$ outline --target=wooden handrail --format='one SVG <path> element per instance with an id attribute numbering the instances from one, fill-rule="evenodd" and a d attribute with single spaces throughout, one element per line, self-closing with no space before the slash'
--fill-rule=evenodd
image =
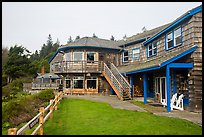
<path id="1" fill-rule="evenodd" d="M 28 129 L 30 124 L 37 119 L 39 119 L 39 126 L 33 131 L 31 135 L 36 135 L 39 130 L 41 130 L 41 133 L 39 134 L 43 134 L 43 123 L 45 123 L 48 119 L 48 117 L 52 117 L 52 114 L 54 110 L 53 108 L 57 107 L 57 106 L 62 98 L 62 96 L 63 92 L 61 92 L 56 96 L 55 96 L 54 100 L 50 100 L 50 104 L 44 109 L 44 107 L 42 107 L 40 108 L 40 112 L 27 123 L 15 133 L 16 132 L 12 132 L 12 133 L 10 132 L 14 130 L 11 130 L 15 128 L 12 128 L 8 129 L 8 134 L 21 135 L 23 135 L 26 130 Z M 48 109 L 50 111 L 46 114 L 45 118 L 44 116 L 43 113 L 44 115 L 46 111 L 47 113 Z"/>

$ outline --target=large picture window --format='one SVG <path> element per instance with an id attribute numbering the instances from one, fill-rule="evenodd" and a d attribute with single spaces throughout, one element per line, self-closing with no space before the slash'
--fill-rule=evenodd
<path id="1" fill-rule="evenodd" d="M 133 48 L 132 54 L 132 58 L 139 58 L 140 50 L 139 48 L 135 48 L 134 50 Z"/>
<path id="2" fill-rule="evenodd" d="M 166 40 L 166 45 L 167 49 L 174 47 L 173 46 L 173 35 L 171 31 L 168 35 L 167 33 Z"/>
<path id="3" fill-rule="evenodd" d="M 87 61 L 88 63 L 92 63 L 92 62 L 96 61 L 96 52 L 87 52 Z"/>
<path id="4" fill-rule="evenodd" d="M 128 51 L 124 51 L 123 54 L 123 62 L 128 62 L 129 58 L 129 56 Z"/>
<path id="5" fill-rule="evenodd" d="M 174 30 L 174 46 L 177 46 L 181 44 L 181 27 L 180 27 Z"/>
<path id="6" fill-rule="evenodd" d="M 76 88 L 83 89 L 84 85 L 84 77 L 80 76 L 78 77 L 74 77 L 73 81 L 74 83 L 74 88 Z"/>
<path id="7" fill-rule="evenodd" d="M 84 59 L 84 53 L 82 52 L 74 52 L 74 61 L 83 61 Z"/>

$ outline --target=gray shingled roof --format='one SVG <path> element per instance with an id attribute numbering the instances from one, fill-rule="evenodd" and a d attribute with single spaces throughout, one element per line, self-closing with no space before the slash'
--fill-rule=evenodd
<path id="1" fill-rule="evenodd" d="M 186 51 L 191 48 L 193 47 L 188 47 L 190 48 L 186 48 L 179 50 L 178 50 L 172 53 L 168 54 L 164 55 L 166 56 L 161 56 L 153 60 L 142 63 L 135 65 L 133 64 L 125 66 L 119 66 L 117 67 L 120 73 L 126 73 L 135 71 L 139 70 L 148 69 L 146 68 L 151 68 L 159 66 L 163 63 L 169 60 L 185 51 Z"/>
<path id="2" fill-rule="evenodd" d="M 88 46 L 93 47 L 103 48 L 116 49 L 120 49 L 122 48 L 118 47 L 118 42 L 116 41 L 109 40 L 93 37 L 85 37 L 81 38 L 77 40 L 75 40 L 75 41 L 62 46 L 63 47 L 58 48 L 61 49 L 59 48 L 70 47 Z"/>
<path id="3" fill-rule="evenodd" d="M 118 45 L 124 45 L 124 43 L 129 43 L 134 41 L 141 40 L 139 39 L 150 37 L 162 30 L 164 29 L 172 23 L 168 23 L 168 24 L 163 25 L 153 29 L 149 30 L 146 31 L 141 33 L 137 33 L 137 34 L 130 37 L 127 37 L 127 38 L 126 42 L 123 40 L 116 41 L 120 44 Z"/>

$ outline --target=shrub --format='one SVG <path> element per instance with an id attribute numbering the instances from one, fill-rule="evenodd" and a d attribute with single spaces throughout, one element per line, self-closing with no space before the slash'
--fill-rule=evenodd
<path id="1" fill-rule="evenodd" d="M 7 122 L 6 126 L 16 127 L 18 125 L 24 122 L 28 122 L 31 119 L 38 113 L 38 109 L 42 106 L 46 107 L 49 103 L 48 104 L 49 100 L 54 98 L 54 94 L 52 89 L 48 89 L 32 95 L 28 95 L 20 98 L 10 100 L 9 102 L 6 102 L 2 104 L 2 124 L 6 123 Z M 8 124 L 9 122 L 10 124 L 10 125 Z"/>

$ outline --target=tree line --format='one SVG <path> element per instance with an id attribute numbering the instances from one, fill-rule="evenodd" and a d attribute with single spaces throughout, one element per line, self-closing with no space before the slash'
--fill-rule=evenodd
<path id="1" fill-rule="evenodd" d="M 49 60 L 57 50 L 59 48 L 60 44 L 59 40 L 57 38 L 57 40 L 54 44 L 51 36 L 49 33 L 48 39 L 46 44 L 43 44 L 43 45 L 39 51 L 39 53 L 37 49 L 34 53 L 30 54 L 32 53 L 27 49 L 21 45 L 16 45 L 12 47 L 11 46 L 9 50 L 7 47 L 2 47 L 2 74 L 3 72 L 2 79 L 2 86 L 3 86 L 9 83 L 18 78 L 23 77 L 34 77 L 37 73 L 41 72 L 41 68 L 44 64 L 45 72 L 46 73 L 48 73 L 50 69 L 49 66 L 48 62 Z"/>

